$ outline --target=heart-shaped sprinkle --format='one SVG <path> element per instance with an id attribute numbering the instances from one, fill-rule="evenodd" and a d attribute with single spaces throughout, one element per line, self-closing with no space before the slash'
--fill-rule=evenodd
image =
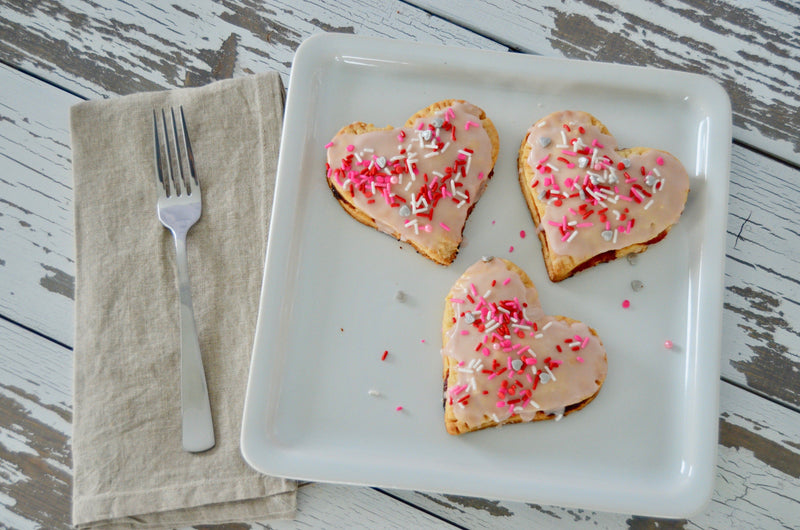
<path id="1" fill-rule="evenodd" d="M 358 122 L 345 127 L 327 145 L 327 178 L 334 195 L 347 212 L 361 222 L 412 244 L 420 253 L 441 264 L 449 264 L 455 257 L 462 239 L 462 231 L 469 213 L 481 195 L 492 172 L 499 148 L 496 129 L 480 108 L 462 101 L 448 100 L 434 104 L 419 112 L 401 129 L 377 129 L 373 126 Z"/>
<path id="2" fill-rule="evenodd" d="M 547 316 L 540 305 L 536 289 L 526 274 L 510 261 L 496 258 L 487 261 L 481 260 L 469 267 L 453 286 L 447 297 L 443 322 L 443 344 L 442 353 L 445 377 L 445 421 L 448 433 L 459 434 L 505 423 L 551 419 L 581 408 L 594 398 L 605 380 L 607 363 L 604 347 L 595 332 L 585 324 L 565 317 Z"/>
<path id="3" fill-rule="evenodd" d="M 539 228 L 542 250 L 551 280 L 560 281 L 582 269 L 635 252 L 642 252 L 647 246 L 661 240 L 678 220 L 683 210 L 689 190 L 689 177 L 681 162 L 669 153 L 648 148 L 618 149 L 616 140 L 596 118 L 586 112 L 562 111 L 549 115 L 532 126 L 520 149 L 519 164 L 520 184 L 532 215 Z M 542 138 L 557 139 L 545 145 L 541 143 Z"/>

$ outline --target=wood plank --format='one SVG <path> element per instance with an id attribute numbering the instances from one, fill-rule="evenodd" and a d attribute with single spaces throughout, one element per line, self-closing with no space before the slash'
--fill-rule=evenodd
<path id="1" fill-rule="evenodd" d="M 286 85 L 295 49 L 308 36 L 324 31 L 388 37 L 432 43 L 505 50 L 503 46 L 397 0 L 376 3 L 364 0 L 330 2 L 323 6 L 313 1 L 226 2 L 221 5 L 211 0 L 200 0 L 189 7 L 152 1 L 100 8 L 90 0 L 47 0 L 24 6 L 9 0 L 0 2 L 0 60 L 32 72 L 85 97 L 92 98 L 172 87 L 201 85 L 217 79 L 271 69 L 280 72 Z"/>
<path id="2" fill-rule="evenodd" d="M 71 344 L 73 335 L 74 243 L 72 211 L 72 183 L 68 120 L 68 107 L 79 99 L 0 64 L 0 314 L 21 324 L 40 331 L 65 344 Z"/>
<path id="3" fill-rule="evenodd" d="M 517 503 L 417 492 L 390 490 L 391 494 L 460 525 L 473 528 L 492 526 L 502 521 L 503 528 L 550 528 L 566 526 L 573 528 L 764 528 L 796 528 L 800 511 L 800 431 L 800 414 L 764 400 L 730 384 L 722 384 L 717 477 L 713 499 L 702 512 L 686 520 L 669 520 L 533 504 Z"/>
<path id="4" fill-rule="evenodd" d="M 800 58 L 800 41 L 797 37 L 797 28 L 800 23 L 800 4 L 775 0 L 729 0 L 721 3 L 695 0 L 670 1 L 652 0 L 611 4 L 596 0 L 565 2 L 560 0 L 488 2 L 480 0 L 461 0 L 446 2 L 431 0 L 409 0 L 414 4 L 448 20 L 475 30 L 515 49 L 543 55 L 681 70 L 709 75 L 722 84 L 731 98 L 734 112 L 735 139 L 795 163 L 800 164 Z"/>
<path id="5" fill-rule="evenodd" d="M 732 158 L 727 236 L 722 352 L 722 374 L 724 378 L 745 386 L 795 408 L 800 409 L 800 279 L 800 242 L 797 224 L 800 200 L 800 172 L 781 163 L 762 157 L 753 157 L 748 150 L 734 146 Z"/>

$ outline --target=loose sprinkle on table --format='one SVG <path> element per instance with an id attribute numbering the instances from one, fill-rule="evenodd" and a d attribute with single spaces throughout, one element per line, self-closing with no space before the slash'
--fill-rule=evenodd
<path id="1" fill-rule="evenodd" d="M 387 358 L 388 354 L 388 350 L 385 350 L 382 355 L 381 357 L 381 361 L 383 361 Z"/>
<path id="2" fill-rule="evenodd" d="M 622 307 L 626 309 L 630 307 L 630 301 L 626 299 L 622 303 Z"/>
<path id="3" fill-rule="evenodd" d="M 672 349 L 673 347 L 673 342 L 669 340 L 666 340 L 664 343 L 664 347 L 667 349 Z"/>
<path id="4" fill-rule="evenodd" d="M 520 233 L 520 237 L 524 239 L 526 236 L 526 232 L 523 230 L 521 230 Z"/>

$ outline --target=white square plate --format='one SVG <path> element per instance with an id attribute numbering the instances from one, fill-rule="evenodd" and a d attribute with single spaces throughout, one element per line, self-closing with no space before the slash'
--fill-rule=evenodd
<path id="1" fill-rule="evenodd" d="M 686 516 L 700 509 L 710 497 L 716 471 L 719 364 L 725 228 L 731 136 L 731 103 L 721 87 L 706 77 L 677 72 L 325 34 L 308 39 L 296 53 L 289 88 L 261 301 L 243 422 L 242 452 L 249 465 L 266 474 L 301 479 L 419 490 L 658 516 Z M 608 352 L 609 374 L 597 399 L 583 411 L 562 419 L 451 436 L 445 432 L 442 407 L 441 320 L 445 295 L 464 270 L 483 255 L 506 257 L 521 266 L 536 283 L 545 311 L 585 321 L 600 333 Z M 595 267 L 556 285 L 548 281 L 533 223 L 517 183 L 517 150 L 528 128 L 547 113 L 564 109 L 586 110 L 602 120 L 623 146 L 650 146 L 670 151 L 685 163 L 692 181 L 685 213 L 667 237 L 631 263 L 625 259 Z M 341 127 L 356 120 L 400 127 L 410 115 L 433 102 L 450 98 L 466 99 L 484 109 L 499 131 L 501 147 L 493 178 L 466 225 L 461 253 L 452 265 L 444 268 L 416 254 L 413 249 L 353 220 L 340 207 L 325 183 L 325 145 Z M 641 280 L 645 288 L 634 293 L 630 281 Z M 674 341 L 673 350 L 664 349 L 664 340 Z"/>

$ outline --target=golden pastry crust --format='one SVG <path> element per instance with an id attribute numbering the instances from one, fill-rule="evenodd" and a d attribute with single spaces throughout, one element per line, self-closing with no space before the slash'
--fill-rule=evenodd
<path id="1" fill-rule="evenodd" d="M 484 416 L 484 422 L 477 426 L 471 426 L 464 422 L 457 419 L 448 399 L 444 399 L 444 418 L 447 432 L 452 435 L 457 435 L 501 425 L 519 423 L 524 421 L 519 415 L 515 414 L 501 423 L 497 422 L 489 416 Z M 454 326 L 455 312 L 450 301 L 455 295 L 452 289 L 445 298 L 445 307 L 442 324 L 442 333 L 443 349 L 449 343 L 449 333 Z M 458 365 L 457 361 L 451 357 L 443 356 L 443 390 L 446 394 L 447 389 L 455 385 Z M 600 379 L 595 381 L 598 387 L 595 393 L 579 402 L 567 405 L 564 410 L 564 416 L 580 410 L 590 403 L 598 394 L 605 380 L 605 375 Z M 513 262 L 500 258 L 492 258 L 501 260 L 505 264 L 506 269 L 519 275 L 526 288 L 535 287 L 527 274 Z M 531 421 L 539 421 L 555 419 L 554 415 L 539 410 Z M 570 324 L 578 321 L 564 316 L 555 316 L 556 319 Z M 602 343 L 597 333 L 593 328 L 589 327 L 590 333 Z M 604 361 L 607 362 L 607 358 L 604 354 Z"/>
<path id="2" fill-rule="evenodd" d="M 436 246 L 422 246 L 412 241 L 405 241 L 421 254 L 439 264 L 446 266 L 451 264 L 457 256 L 460 244 L 447 240 L 440 240 Z M 493 123 L 480 108 L 476 107 L 480 112 L 479 116 L 482 126 L 488 135 L 492 146 L 492 171 L 482 181 L 477 194 L 472 200 L 467 213 L 467 219 L 471 214 L 472 210 L 485 190 L 486 186 L 493 175 L 493 169 L 498 157 L 499 149 L 499 135 Z M 351 197 L 331 179 L 326 179 L 333 195 L 345 211 L 356 220 L 367 226 L 378 229 L 376 221 L 366 213 L 355 205 Z M 463 100 L 449 99 L 434 103 L 416 113 L 408 119 L 405 126 L 412 126 L 418 119 L 431 116 L 457 103 L 468 103 Z M 347 134 L 361 134 L 384 130 L 393 130 L 392 126 L 379 128 L 372 124 L 361 122 L 355 122 L 341 128 L 336 135 Z M 396 239 L 401 240 L 401 235 L 397 231 L 388 234 Z"/>
<path id="3" fill-rule="evenodd" d="M 662 240 L 674 225 L 668 226 L 657 235 L 643 242 L 638 242 L 622 248 L 603 252 L 582 260 L 576 260 L 573 256 L 555 254 L 548 242 L 545 231 L 541 229 L 542 218 L 544 214 L 546 203 L 540 200 L 531 185 L 535 177 L 534 170 L 527 162 L 531 152 L 532 148 L 528 141 L 530 134 L 530 130 L 522 140 L 518 156 L 518 175 L 520 187 L 537 230 L 537 234 L 541 243 L 542 253 L 550 281 L 557 282 L 567 279 L 578 272 L 602 263 L 609 262 L 632 254 L 644 252 L 649 246 Z M 644 154 L 652 149 L 643 147 L 634 147 L 615 151 L 622 157 Z M 600 128 L 603 134 L 611 134 L 602 122 L 595 117 L 591 115 L 591 124 Z"/>

